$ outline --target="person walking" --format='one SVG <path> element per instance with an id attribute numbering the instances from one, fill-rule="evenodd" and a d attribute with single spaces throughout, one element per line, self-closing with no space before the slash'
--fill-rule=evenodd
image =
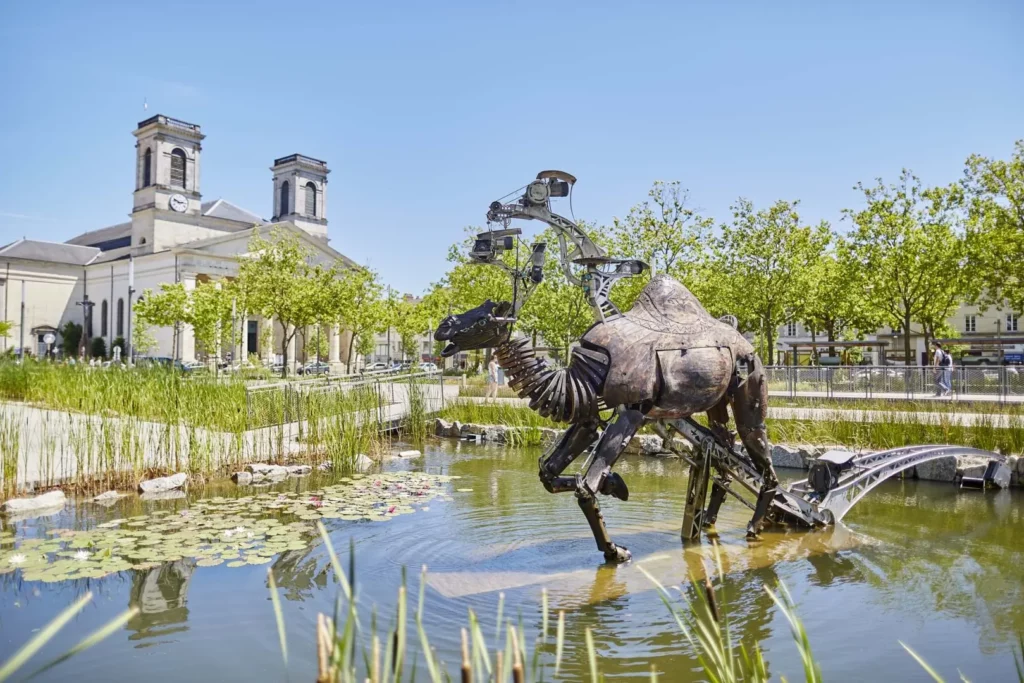
<path id="1" fill-rule="evenodd" d="M 943 347 L 941 343 L 937 341 L 933 343 L 934 352 L 933 357 L 933 364 L 935 367 L 936 396 L 948 396 L 951 392 L 952 357 Z"/>
<path id="2" fill-rule="evenodd" d="M 497 398 L 498 380 L 498 364 L 495 355 L 492 353 L 488 366 L 487 387 L 487 398 Z"/>

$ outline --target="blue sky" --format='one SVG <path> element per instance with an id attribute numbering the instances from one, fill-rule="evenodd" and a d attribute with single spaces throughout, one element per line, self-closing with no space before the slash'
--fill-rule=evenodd
<path id="1" fill-rule="evenodd" d="M 965 157 L 972 152 L 1005 158 L 1024 133 L 1024 4 L 1018 0 L 965 2 L 607 2 L 595 3 L 415 2 L 211 2 L 7 2 L 0 6 L 0 144 L 6 163 L 0 190 L 0 242 L 25 236 L 55 240 L 127 220 L 133 187 L 135 123 L 158 112 L 201 124 L 205 135 L 200 186 L 205 199 L 225 198 L 269 218 L 272 198 L 270 166 L 274 158 L 298 152 L 327 160 L 331 168 L 327 208 L 333 247 L 371 266 L 398 290 L 418 292 L 443 273 L 445 251 L 467 225 L 481 225 L 487 204 L 548 168 L 564 169 L 579 177 L 573 199 L 576 217 L 606 223 L 642 199 L 654 180 L 680 180 L 695 204 L 722 221 L 739 195 L 764 205 L 778 199 L 800 199 L 805 219 L 839 221 L 841 209 L 859 201 L 851 186 L 910 167 L 928 183 L 946 183 L 959 177 Z"/>

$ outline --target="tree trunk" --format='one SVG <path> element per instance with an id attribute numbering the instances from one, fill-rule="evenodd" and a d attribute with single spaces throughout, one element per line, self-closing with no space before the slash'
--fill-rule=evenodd
<path id="1" fill-rule="evenodd" d="M 817 330 L 813 327 L 810 328 L 812 345 L 811 350 L 811 359 L 817 364 L 817 351 L 816 342 Z M 798 361 L 796 364 L 799 365 Z"/>
<path id="2" fill-rule="evenodd" d="M 766 326 L 766 351 L 767 365 L 770 366 L 774 365 L 774 331 L 770 326 Z"/>
<path id="3" fill-rule="evenodd" d="M 356 337 L 354 333 L 353 333 L 350 339 L 349 346 L 347 354 L 346 363 L 346 373 L 351 375 L 351 364 L 353 348 L 356 342 Z"/>
<path id="4" fill-rule="evenodd" d="M 283 325 L 284 331 L 282 338 L 282 360 L 283 358 L 281 377 L 286 378 L 287 377 L 288 363 L 289 361 L 287 348 L 289 343 L 295 332 L 293 331 L 292 335 L 287 335 L 287 325 Z"/>
<path id="5" fill-rule="evenodd" d="M 905 365 L 910 365 L 911 355 L 911 346 L 910 335 L 911 317 L 909 312 L 904 313 L 904 353 Z"/>

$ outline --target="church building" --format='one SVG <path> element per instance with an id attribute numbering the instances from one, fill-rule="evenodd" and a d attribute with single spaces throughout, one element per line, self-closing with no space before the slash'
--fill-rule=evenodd
<path id="1" fill-rule="evenodd" d="M 0 247 L 0 305 L 5 310 L 1 319 L 14 323 L 10 336 L 2 341 L 3 349 L 23 347 L 26 354 L 42 356 L 60 347 L 59 331 L 69 320 L 83 325 L 88 337 L 103 337 L 109 350 L 117 338 L 131 339 L 132 309 L 147 288 L 157 292 L 163 283 L 182 282 L 190 290 L 199 282 L 233 278 L 238 272 L 237 258 L 245 253 L 255 230 L 267 235 L 273 229 L 294 231 L 312 251 L 314 263 L 355 265 L 329 245 L 327 213 L 327 163 L 298 153 L 273 160 L 272 171 L 273 215 L 269 221 L 226 200 L 204 201 L 201 189 L 201 159 L 203 136 L 200 126 L 159 114 L 139 123 L 136 131 L 136 172 L 130 221 L 80 234 L 63 244 L 27 238 Z M 279 323 L 254 316 L 238 321 L 241 343 L 231 354 L 243 359 L 254 353 L 269 361 L 279 353 L 283 331 Z M 191 327 L 181 324 L 178 329 L 158 328 L 148 330 L 158 345 L 146 354 L 190 362 L 196 360 L 197 349 Z M 347 355 L 348 335 L 335 328 L 319 331 L 327 338 L 332 371 L 337 371 Z M 302 335 L 294 335 L 288 356 L 292 362 L 303 359 Z"/>

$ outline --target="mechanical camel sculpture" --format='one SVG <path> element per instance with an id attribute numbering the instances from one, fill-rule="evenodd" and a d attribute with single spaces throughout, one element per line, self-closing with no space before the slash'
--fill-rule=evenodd
<path id="1" fill-rule="evenodd" d="M 670 445 L 669 429 L 693 443 L 692 454 L 673 449 L 691 465 L 681 536 L 685 539 L 698 537 L 702 528 L 713 525 L 725 497 L 731 494 L 754 511 L 747 529 L 748 538 L 757 538 L 766 522 L 789 522 L 811 527 L 836 522 L 860 497 L 887 477 L 929 459 L 973 450 L 930 446 L 927 452 L 902 449 L 891 458 L 875 453 L 862 465 L 853 453 L 831 453 L 821 459 L 805 481 L 782 490 L 774 471 L 766 429 L 767 385 L 762 363 L 731 317 L 716 320 L 683 285 L 662 273 L 651 278 L 629 311 L 622 314 L 608 298 L 614 281 L 646 272 L 649 265 L 639 260 L 610 258 L 573 222 L 550 211 L 550 199 L 568 196 L 576 178 L 560 171 L 544 171 L 525 187 L 489 205 L 487 220 L 502 227 L 479 234 L 470 255 L 477 262 L 504 268 L 513 279 L 513 302 L 486 302 L 461 314 L 448 316 L 436 329 L 435 340 L 449 342 L 441 354 L 446 357 L 463 350 L 491 348 L 509 378 L 509 386 L 542 415 L 570 425 L 539 460 L 539 478 L 549 493 L 573 492 L 608 562 L 628 562 L 630 551 L 611 540 L 597 502 L 598 493 L 628 500 L 628 486 L 612 469 L 632 436 L 649 421 Z M 524 264 L 507 265 L 499 255 L 518 246 L 520 230 L 509 226 L 513 219 L 540 220 L 556 229 L 562 270 L 569 281 L 583 289 L 596 321 L 573 349 L 568 367 L 555 369 L 529 347 L 529 339 L 511 336 L 516 316 L 535 286 L 542 281 L 546 244 L 534 243 Z M 566 467 L 589 450 L 581 475 L 565 476 Z M 744 451 L 735 448 L 735 435 L 728 427 L 730 407 Z M 734 483 L 757 496 L 753 504 L 732 488 Z M 691 415 L 706 412 L 710 429 L 702 427 Z"/>

